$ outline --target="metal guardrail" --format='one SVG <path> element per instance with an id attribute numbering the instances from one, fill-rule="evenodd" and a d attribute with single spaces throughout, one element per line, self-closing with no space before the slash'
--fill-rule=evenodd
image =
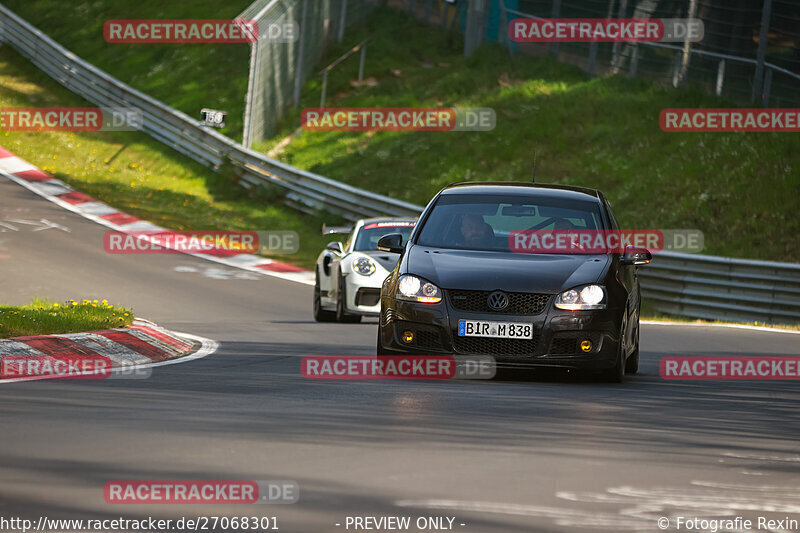
<path id="1" fill-rule="evenodd" d="M 417 216 L 422 207 L 358 189 L 312 173 L 303 171 L 242 147 L 223 135 L 202 126 L 184 114 L 130 87 L 82 60 L 0 4 L 0 40 L 11 45 L 35 65 L 67 88 L 97 105 L 139 108 L 144 114 L 143 130 L 154 138 L 208 167 L 218 170 L 227 162 L 233 165 L 244 188 L 276 183 L 287 189 L 289 199 L 325 208 L 350 220 L 376 215 Z M 800 264 L 755 261 L 717 257 L 663 252 L 656 254 L 650 266 L 640 269 L 644 297 L 654 300 L 656 309 L 662 312 L 698 318 L 773 323 L 800 323 Z"/>
<path id="2" fill-rule="evenodd" d="M 711 256 L 663 252 L 655 254 L 651 264 L 639 270 L 643 296 L 652 300 L 657 310 L 665 313 L 705 319 L 734 321 L 794 324 L 800 323 L 800 264 L 759 261 Z"/>
<path id="3" fill-rule="evenodd" d="M 186 115 L 128 86 L 73 54 L 4 6 L 0 5 L 0 40 L 12 46 L 36 66 L 68 89 L 98 106 L 132 107 L 143 111 L 143 132 L 198 162 L 217 171 L 228 162 L 233 166 L 242 186 L 249 188 L 273 183 L 288 190 L 287 198 L 292 202 L 324 208 L 349 220 L 355 220 L 367 216 L 416 216 L 422 211 L 422 207 L 363 190 L 290 166 L 243 147 L 221 134 L 201 125 Z"/>

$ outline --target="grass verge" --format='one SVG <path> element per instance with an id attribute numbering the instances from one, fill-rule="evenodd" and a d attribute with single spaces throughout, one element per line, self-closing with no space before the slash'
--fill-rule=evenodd
<path id="1" fill-rule="evenodd" d="M 358 57 L 348 59 L 329 74 L 328 105 L 339 107 L 492 107 L 497 114 L 497 127 L 490 132 L 304 132 L 292 138 L 279 157 L 286 162 L 353 185 L 423 205 L 442 187 L 452 182 L 486 180 L 530 181 L 533 154 L 537 155 L 537 182 L 586 186 L 603 190 L 614 206 L 617 217 L 625 228 L 700 229 L 705 235 L 705 254 L 800 262 L 800 218 L 797 214 L 797 199 L 800 195 L 800 135 L 789 133 L 664 133 L 659 126 L 659 112 L 666 108 L 739 107 L 693 88 L 661 87 L 645 81 L 618 76 L 591 78 L 572 65 L 517 54 L 511 57 L 500 45 L 485 45 L 469 58 L 463 57 L 462 37 L 425 27 L 395 11 L 381 11 L 361 33 L 348 35 L 348 42 L 332 50 L 323 61 L 330 61 L 363 37 L 370 36 L 365 71 L 373 83 L 356 87 Z M 262 152 L 272 148 L 300 126 L 299 111 L 292 111 L 283 122 L 280 134 L 258 147 Z M 319 106 L 321 80 L 315 77 L 306 85 L 300 108 Z"/>
<path id="2" fill-rule="evenodd" d="M 619 76 L 590 78 L 575 67 L 548 59 L 509 54 L 498 45 L 486 45 L 469 58 L 463 57 L 463 37 L 425 26 L 395 10 L 378 10 L 365 28 L 348 32 L 346 42 L 332 48 L 321 63 L 325 65 L 360 40 L 370 36 L 365 72 L 372 83 L 355 87 L 359 57 L 351 57 L 331 72 L 328 86 L 329 106 L 433 106 L 494 107 L 498 125 L 493 132 L 307 132 L 291 138 L 279 157 L 284 161 L 346 183 L 423 205 L 443 186 L 457 181 L 496 180 L 528 181 L 534 152 L 537 156 L 538 181 L 600 188 L 608 195 L 623 226 L 631 228 L 700 229 L 705 233 L 705 254 L 800 262 L 800 220 L 795 211 L 800 191 L 800 136 L 788 133 L 662 133 L 657 122 L 663 108 L 736 106 L 692 88 L 675 89 Z M 194 116 L 205 106 L 229 110 L 229 135 L 237 138 L 247 79 L 247 45 L 108 45 L 102 38 L 102 22 L 110 18 L 141 18 L 157 12 L 159 18 L 222 18 L 236 16 L 250 1 L 238 0 L 221 7 L 212 0 L 195 0 L 166 4 L 157 0 L 84 2 L 69 6 L 55 0 L 8 0 L 5 4 L 83 57 L 132 85 Z M 224 229 L 274 229 L 276 217 L 293 226 L 296 215 L 285 215 L 270 193 L 261 207 L 247 203 L 231 184 L 187 163 L 171 172 L 170 183 L 143 175 L 154 168 L 137 147 L 158 151 L 153 141 L 128 144 L 119 137 L 82 165 L 53 165 L 55 171 L 68 174 L 66 182 L 88 185 L 96 196 L 118 199 L 114 205 L 171 228 Z M 265 153 L 298 129 L 299 110 L 289 112 L 278 135 L 256 147 Z M 305 86 L 301 108 L 318 105 L 322 79 L 314 76 Z M 308 266 L 314 254 L 302 253 L 293 261 Z M 324 241 L 311 239 L 314 232 L 304 234 L 316 251 Z M 184 161 L 171 153 L 166 159 Z M 82 173 L 99 170 L 102 176 Z"/>
<path id="3" fill-rule="evenodd" d="M 61 304 L 35 298 L 30 305 L 22 306 L 0 306 L 0 339 L 13 337 L 86 332 L 128 326 L 133 322 L 133 311 L 127 308 L 111 305 L 105 300 L 69 300 Z"/>
<path id="4" fill-rule="evenodd" d="M 104 41 L 103 26 L 105 21 L 111 19 L 233 19 L 251 4 L 251 0 L 183 0 L 172 2 L 160 0 L 107 0 L 95 1 L 75 0 L 67 2 L 59 0 L 4 0 L 3 4 L 77 55 L 137 89 L 198 119 L 202 108 L 206 107 L 228 111 L 227 126 L 222 132 L 236 139 L 241 139 L 244 98 L 247 88 L 250 49 L 248 44 L 146 44 L 108 43 Z"/>
<path id="5" fill-rule="evenodd" d="M 0 145 L 79 190 L 128 213 L 163 227 L 176 230 L 291 230 L 299 233 L 300 251 L 296 254 L 274 258 L 308 267 L 312 266 L 317 255 L 328 240 L 318 234 L 323 222 L 336 222 L 338 218 L 321 215 L 305 215 L 282 205 L 281 191 L 265 189 L 255 196 L 250 195 L 223 174 L 217 174 L 181 155 L 144 134 L 136 132 L 7 132 L 0 132 Z M 7 46 L 0 48 L 0 107 L 31 106 L 43 107 L 86 106 L 85 102 L 56 83 Z"/>

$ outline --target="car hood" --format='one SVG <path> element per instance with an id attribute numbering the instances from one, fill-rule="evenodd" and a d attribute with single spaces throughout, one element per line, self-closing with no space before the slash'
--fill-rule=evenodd
<path id="1" fill-rule="evenodd" d="M 392 271 L 396 265 L 399 257 L 399 254 L 385 252 L 376 250 L 374 251 L 363 251 L 353 252 L 353 255 L 364 255 L 369 257 L 379 264 L 387 271 Z"/>
<path id="2" fill-rule="evenodd" d="M 407 262 L 407 272 L 424 278 L 445 289 L 488 290 L 503 290 L 511 292 L 529 292 L 556 293 L 581 284 L 594 283 L 601 279 L 610 260 L 608 255 L 562 254 L 525 254 L 488 252 L 464 250 L 446 250 L 413 245 L 409 251 Z"/>

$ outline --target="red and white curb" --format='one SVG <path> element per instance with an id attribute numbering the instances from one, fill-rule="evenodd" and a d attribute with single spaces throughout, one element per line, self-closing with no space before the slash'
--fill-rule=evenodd
<path id="1" fill-rule="evenodd" d="M 40 196 L 64 208 L 121 233 L 144 232 L 158 232 L 164 235 L 174 234 L 172 230 L 165 229 L 122 212 L 85 194 L 78 191 L 0 146 L 0 174 Z M 242 254 L 230 255 L 230 250 L 213 250 L 206 253 L 189 253 L 173 247 L 172 249 L 197 257 L 232 267 L 276 277 L 309 285 L 314 285 L 314 273 L 289 264 L 250 254 Z M 163 242 L 159 241 L 160 245 L 164 246 Z"/>
<path id="2" fill-rule="evenodd" d="M 43 367 L 48 366 L 52 368 L 57 361 L 72 357 L 85 357 L 104 361 L 105 367 L 113 370 L 126 369 L 143 369 L 195 360 L 214 353 L 219 346 L 216 341 L 193 335 L 169 331 L 143 319 L 135 319 L 130 327 L 82 333 L 20 337 L 0 340 L 0 367 L 4 364 L 4 359 L 8 358 L 15 361 L 35 359 Z M 39 379 L 50 379 L 60 376 L 43 375 L 4 379 L 0 379 L 0 383 L 6 383 Z M 92 375 L 92 371 L 81 375 Z"/>

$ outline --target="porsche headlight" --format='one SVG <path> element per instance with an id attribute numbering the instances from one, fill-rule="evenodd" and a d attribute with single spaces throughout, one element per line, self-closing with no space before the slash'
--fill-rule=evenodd
<path id="1" fill-rule="evenodd" d="M 368 276 L 375 272 L 376 268 L 374 262 L 367 257 L 361 256 L 354 259 L 352 264 L 354 271 L 361 275 Z"/>
<path id="2" fill-rule="evenodd" d="M 395 297 L 400 300 L 413 301 L 423 303 L 439 303 L 442 299 L 442 291 L 434 284 L 412 275 L 404 275 L 399 278 L 398 286 Z"/>
<path id="3" fill-rule="evenodd" d="M 583 287 L 568 290 L 558 295 L 555 301 L 555 307 L 560 309 L 569 310 L 581 310 L 602 309 L 606 309 L 606 300 L 605 287 L 598 285 L 588 285 Z"/>

